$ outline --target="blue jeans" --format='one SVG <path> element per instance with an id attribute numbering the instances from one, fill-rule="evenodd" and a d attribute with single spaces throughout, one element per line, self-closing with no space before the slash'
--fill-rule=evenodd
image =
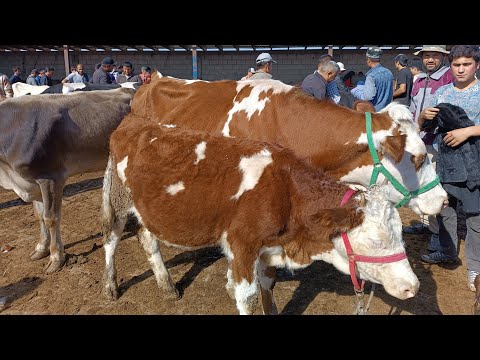
<path id="1" fill-rule="evenodd" d="M 443 209 L 437 217 L 439 225 L 439 238 L 440 244 L 443 248 L 442 252 L 447 255 L 455 257 L 458 255 L 457 217 L 457 206 L 458 200 L 452 196 L 449 196 L 449 206 Z M 468 270 L 472 270 L 480 273 L 480 213 L 466 213 L 466 222 L 467 232 L 465 240 L 465 256 Z"/>

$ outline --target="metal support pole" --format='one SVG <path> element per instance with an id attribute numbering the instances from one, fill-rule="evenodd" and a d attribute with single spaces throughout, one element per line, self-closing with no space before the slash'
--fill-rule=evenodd
<path id="1" fill-rule="evenodd" d="M 192 45 L 192 59 L 193 75 L 193 79 L 197 79 L 198 78 L 197 67 L 197 50 L 196 45 Z"/>
<path id="2" fill-rule="evenodd" d="M 68 76 L 70 72 L 69 57 L 69 52 L 68 45 L 63 45 L 64 51 L 64 60 L 65 70 L 66 76 Z"/>
<path id="3" fill-rule="evenodd" d="M 333 45 L 329 45 L 328 48 L 328 55 L 332 56 L 333 58 Z"/>

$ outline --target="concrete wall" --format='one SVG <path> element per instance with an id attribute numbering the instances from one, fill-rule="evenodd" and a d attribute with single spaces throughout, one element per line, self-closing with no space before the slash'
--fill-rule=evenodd
<path id="1" fill-rule="evenodd" d="M 192 66 L 192 57 L 190 52 L 81 52 L 70 51 L 69 56 L 71 65 L 83 63 L 89 76 L 93 74 L 95 64 L 100 62 L 106 56 L 110 56 L 118 63 L 128 60 L 134 65 L 135 72 L 139 74 L 141 66 L 146 65 L 159 70 L 162 74 L 180 78 L 192 79 L 193 75 Z M 248 67 L 255 67 L 255 59 L 260 52 L 246 51 L 203 52 L 197 50 L 198 78 L 205 80 L 238 79 L 245 75 Z M 317 68 L 317 60 L 319 55 L 326 54 L 325 50 L 319 51 L 270 51 L 271 56 L 278 62 L 274 65 L 273 72 L 274 78 L 289 84 L 299 83 Z M 54 80 L 59 81 L 66 76 L 65 71 L 63 51 L 56 52 L 0 52 L 0 72 L 12 76 L 12 67 L 19 66 L 24 70 L 21 76 L 25 81 L 32 68 L 42 68 L 52 65 L 55 69 Z M 334 50 L 335 60 L 343 62 L 347 70 L 368 72 L 368 68 L 365 63 L 365 50 Z M 395 74 L 393 59 L 399 52 L 395 50 L 391 51 L 386 50 L 382 59 L 382 65 L 390 69 Z M 409 57 L 414 57 L 412 53 L 407 53 Z"/>

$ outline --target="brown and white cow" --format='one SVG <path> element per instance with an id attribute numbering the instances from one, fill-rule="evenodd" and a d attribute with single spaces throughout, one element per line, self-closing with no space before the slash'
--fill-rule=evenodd
<path id="1" fill-rule="evenodd" d="M 157 125 L 134 115 L 128 115 L 110 137 L 110 156 L 104 179 L 102 212 L 106 265 L 104 277 L 106 295 L 113 300 L 119 298 L 114 257 L 128 214 L 134 214 L 140 225 L 138 236 L 146 252 L 159 287 L 171 295 L 178 294 L 164 265 L 157 240 L 184 248 L 198 248 L 206 246 L 220 246 L 229 261 L 227 291 L 236 301 L 240 314 L 253 314 L 257 303 L 257 284 L 261 288 L 264 313 L 277 313 L 273 297 L 274 274 L 268 272 L 269 267 L 305 268 L 315 260 L 323 260 L 332 264 L 343 273 L 349 274 L 349 261 L 340 233 L 347 230 L 353 251 L 358 254 L 376 256 L 387 256 L 404 252 L 399 213 L 388 199 L 390 187 L 383 185 L 374 187 L 366 192 L 366 205 L 362 205 L 359 197 L 350 199 L 344 207 L 340 204 L 349 187 L 329 177 L 322 171 L 297 158 L 291 150 L 264 142 L 210 135 L 205 132 L 175 129 Z M 400 299 L 412 298 L 418 291 L 419 283 L 405 255 L 401 260 L 388 263 L 358 263 L 357 270 L 361 278 L 383 285 L 388 293 Z"/>
<path id="2" fill-rule="evenodd" d="M 51 272 L 61 268 L 65 259 L 64 248 L 60 231 L 62 197 L 65 184 L 68 178 L 77 174 L 104 170 L 107 162 L 108 154 L 108 142 L 110 135 L 129 111 L 135 89 L 120 88 L 115 90 L 82 92 L 65 95 L 26 96 L 7 99 L 0 103 L 0 185 L 6 189 L 12 189 L 24 202 L 33 202 L 34 210 L 40 222 L 40 240 L 31 256 L 32 261 L 51 255 L 45 271 Z"/>
<path id="3" fill-rule="evenodd" d="M 280 144 L 293 150 L 298 157 L 308 160 L 313 166 L 321 168 L 336 179 L 365 189 L 369 186 L 373 168 L 373 162 L 367 143 L 365 114 L 325 101 L 320 101 L 306 94 L 299 89 L 276 80 L 218 81 L 211 82 L 163 77 L 156 71 L 149 86 L 142 86 L 135 95 L 132 105 L 132 113 L 145 117 L 162 124 L 175 124 L 185 128 L 200 130 L 229 137 L 240 137 Z M 384 166 L 408 191 L 413 192 L 436 179 L 435 169 L 426 155 L 426 148 L 418 133 L 418 128 L 406 106 L 393 103 L 380 112 L 372 114 L 373 143 Z M 406 205 L 419 214 L 437 214 L 448 196 L 439 183 L 432 189 L 410 199 Z M 391 191 L 390 200 L 398 204 L 403 198 L 402 193 Z M 386 178 L 381 174 L 376 183 L 381 183 Z"/>

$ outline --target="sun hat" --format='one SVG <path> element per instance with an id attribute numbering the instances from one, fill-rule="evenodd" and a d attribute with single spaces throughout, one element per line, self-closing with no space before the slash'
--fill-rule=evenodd
<path id="1" fill-rule="evenodd" d="M 423 45 L 422 49 L 421 49 L 413 54 L 415 55 L 419 55 L 422 52 L 427 52 L 425 51 L 434 52 L 438 52 L 446 54 L 449 54 L 449 51 L 446 50 L 446 45 Z"/>

